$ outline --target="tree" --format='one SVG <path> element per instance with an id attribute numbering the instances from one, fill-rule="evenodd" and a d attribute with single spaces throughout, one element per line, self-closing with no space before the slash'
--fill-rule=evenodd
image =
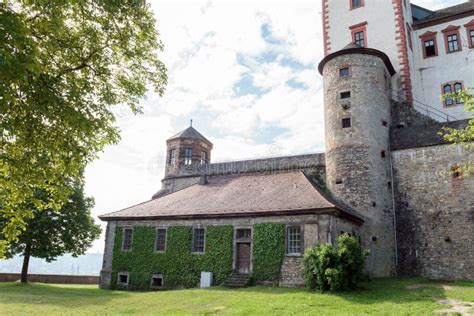
<path id="1" fill-rule="evenodd" d="M 32 208 L 25 207 L 28 202 L 34 204 L 36 212 L 47 209 L 58 211 L 71 193 L 67 180 L 78 176 L 85 167 L 106 145 L 118 142 L 119 132 L 115 122 L 114 108 L 121 104 L 135 113 L 140 113 L 139 101 L 150 88 L 162 95 L 167 80 L 166 69 L 156 55 L 164 48 L 159 40 L 152 11 L 142 0 L 124 0 L 120 1 L 94 0 L 75 1 L 69 0 L 9 0 L 0 5 L 0 215 L 5 221 L 0 242 L 0 258 L 4 257 L 8 244 L 16 239 L 26 225 L 26 219 L 32 216 Z M 47 191 L 47 199 L 36 198 L 35 190 Z"/>
<path id="2" fill-rule="evenodd" d="M 94 202 L 92 198 L 84 196 L 83 182 L 81 178 L 80 180 L 74 180 L 71 184 L 71 189 L 72 193 L 67 201 L 57 213 L 52 209 L 48 209 L 40 211 L 36 210 L 32 210 L 34 217 L 26 220 L 26 229 L 17 240 L 11 243 L 8 251 L 6 255 L 10 257 L 16 254 L 23 254 L 23 264 L 21 274 L 21 283 L 27 283 L 27 276 L 30 257 L 42 258 L 49 262 L 66 253 L 70 253 L 75 257 L 82 254 L 91 246 L 92 242 L 100 236 L 101 231 L 100 226 L 94 223 L 91 213 Z M 47 194 L 38 191 L 36 195 L 40 199 L 45 199 Z"/>
<path id="3" fill-rule="evenodd" d="M 442 134 L 445 139 L 453 143 L 460 144 L 470 147 L 474 146 L 474 119 L 472 116 L 467 125 L 464 129 L 446 128 L 442 129 L 445 131 Z M 465 106 L 465 110 L 469 112 L 474 112 L 474 95 L 469 92 L 474 88 L 468 88 L 456 93 L 447 94 L 443 95 L 443 99 L 451 98 L 454 99 L 460 99 Z"/>
<path id="4" fill-rule="evenodd" d="M 471 118 L 469 120 L 466 127 L 462 129 L 451 128 L 449 127 L 444 127 L 442 132 L 439 133 L 444 139 L 452 143 L 457 144 L 463 145 L 467 148 L 474 148 L 474 95 L 470 92 L 474 88 L 467 88 L 457 93 L 443 94 L 442 99 L 452 98 L 450 99 L 459 99 L 465 106 L 465 110 L 468 112 L 472 112 Z M 471 175 L 474 168 L 473 164 L 466 164 L 468 165 L 457 166 L 455 171 L 461 173 L 465 176 Z"/>

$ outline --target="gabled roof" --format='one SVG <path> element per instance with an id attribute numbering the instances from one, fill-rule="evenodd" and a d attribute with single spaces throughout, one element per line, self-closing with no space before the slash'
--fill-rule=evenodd
<path id="1" fill-rule="evenodd" d="M 462 15 L 474 15 L 474 0 L 468 0 L 468 1 L 460 4 L 434 11 L 430 14 L 422 18 L 415 21 L 414 26 L 428 25 L 440 23 L 458 16 L 460 19 Z"/>
<path id="2" fill-rule="evenodd" d="M 208 140 L 200 133 L 194 128 L 191 126 L 189 126 L 189 127 L 182 131 L 176 134 L 169 138 L 167 139 L 170 140 L 171 140 L 179 138 L 188 138 L 201 139 L 206 141 L 207 142 L 212 143 Z"/>
<path id="3" fill-rule="evenodd" d="M 339 205 L 324 195 L 302 171 L 296 172 L 272 173 L 268 174 L 262 173 L 247 175 L 230 175 L 210 177 L 207 184 L 203 185 L 197 184 L 153 200 L 148 201 L 119 211 L 99 216 L 103 221 L 118 220 L 174 219 L 241 217 L 281 215 L 293 215 L 323 213 L 329 213 L 346 218 L 358 224 L 363 223 L 363 218 L 345 207 Z"/>

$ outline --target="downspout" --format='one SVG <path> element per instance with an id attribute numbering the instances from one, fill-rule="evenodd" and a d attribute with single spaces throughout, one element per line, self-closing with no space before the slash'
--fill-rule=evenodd
<path id="1" fill-rule="evenodd" d="M 395 188 L 394 190 L 395 185 L 394 178 L 393 165 L 391 148 L 390 143 L 390 138 L 388 143 L 389 151 L 390 173 L 391 182 L 392 204 L 393 219 L 394 235 L 395 258 L 395 276 L 397 276 L 398 264 L 398 253 L 397 234 L 396 215 L 395 194 Z"/>

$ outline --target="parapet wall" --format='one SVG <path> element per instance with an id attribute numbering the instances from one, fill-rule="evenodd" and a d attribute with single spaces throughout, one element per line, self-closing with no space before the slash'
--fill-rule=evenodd
<path id="1" fill-rule="evenodd" d="M 99 284 L 99 276 L 73 275 L 59 275 L 37 274 L 28 274 L 28 281 L 31 282 L 47 283 L 56 284 Z M 17 273 L 0 273 L 0 282 L 15 282 L 21 279 L 21 274 Z"/>

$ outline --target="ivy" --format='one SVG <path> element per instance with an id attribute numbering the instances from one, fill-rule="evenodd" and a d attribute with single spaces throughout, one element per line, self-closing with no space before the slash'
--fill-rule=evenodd
<path id="1" fill-rule="evenodd" d="M 253 227 L 253 245 L 252 249 L 253 267 L 252 277 L 255 282 L 264 281 L 271 281 L 275 284 L 277 283 L 280 277 L 281 266 L 284 258 L 285 226 L 284 224 L 270 223 L 266 223 L 262 224 L 255 224 Z"/>
<path id="2" fill-rule="evenodd" d="M 155 227 L 147 226 L 135 226 L 133 232 L 133 241 L 132 250 L 128 252 L 121 251 L 122 237 L 122 227 L 117 226 L 112 267 L 112 288 L 117 288 L 117 272 L 128 271 L 130 276 L 129 289 L 142 290 L 149 289 L 152 275 L 160 273 L 164 276 L 164 288 L 170 289 L 184 287 L 194 287 L 198 285 L 201 271 L 213 272 L 215 284 L 219 284 L 232 272 L 233 252 L 233 226 L 227 225 L 225 226 L 208 226 L 206 232 L 205 254 L 195 254 L 191 252 L 192 246 L 192 227 L 186 226 L 174 226 L 167 229 L 166 249 L 164 253 L 158 253 L 154 251 L 156 232 Z"/>

